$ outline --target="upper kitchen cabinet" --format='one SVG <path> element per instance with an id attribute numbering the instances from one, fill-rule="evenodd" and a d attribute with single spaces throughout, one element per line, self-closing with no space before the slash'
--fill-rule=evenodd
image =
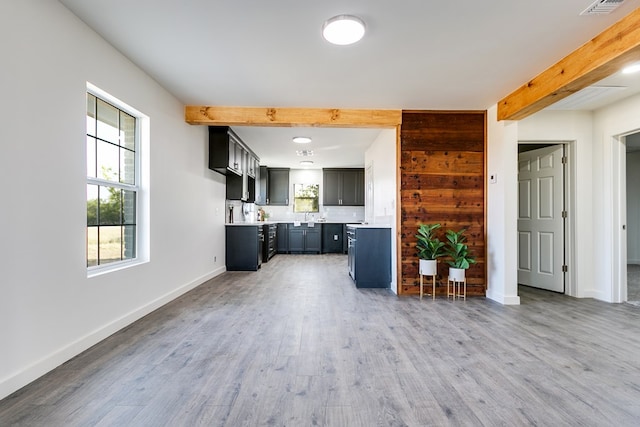
<path id="1" fill-rule="evenodd" d="M 248 151 L 241 142 L 239 137 L 227 126 L 209 126 L 209 168 L 226 176 L 230 172 L 239 175 L 243 175 L 243 167 L 246 163 L 248 155 Z"/>
<path id="2" fill-rule="evenodd" d="M 259 163 L 258 158 L 251 154 L 248 154 L 247 160 L 246 171 L 247 175 L 252 178 L 257 179 L 259 174 Z"/>
<path id="3" fill-rule="evenodd" d="M 259 166 L 259 160 L 256 155 L 252 152 L 230 128 L 226 126 L 209 126 L 209 168 L 226 176 L 226 198 L 230 200 L 241 200 L 250 202 L 254 202 L 255 196 L 255 186 L 256 170 Z"/>
<path id="4" fill-rule="evenodd" d="M 266 187 L 266 194 L 265 201 L 267 205 L 285 206 L 289 206 L 289 176 L 290 168 L 266 168 L 266 179 L 264 183 Z M 263 169 L 260 172 L 260 179 L 263 179 Z M 260 186 L 262 193 L 262 183 Z"/>
<path id="5" fill-rule="evenodd" d="M 256 192 L 255 203 L 259 205 L 267 205 L 267 185 L 268 175 L 266 166 L 259 166 L 257 171 L 256 182 Z"/>
<path id="6" fill-rule="evenodd" d="M 364 206 L 364 169 L 360 168 L 343 169 L 333 169 L 325 168 L 323 171 L 323 202 L 324 206 Z"/>

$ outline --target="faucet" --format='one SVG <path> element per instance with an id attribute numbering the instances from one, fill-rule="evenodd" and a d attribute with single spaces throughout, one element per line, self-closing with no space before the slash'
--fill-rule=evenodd
<path id="1" fill-rule="evenodd" d="M 305 222 L 307 222 L 307 218 L 309 213 L 308 211 L 304 213 L 304 218 Z"/>

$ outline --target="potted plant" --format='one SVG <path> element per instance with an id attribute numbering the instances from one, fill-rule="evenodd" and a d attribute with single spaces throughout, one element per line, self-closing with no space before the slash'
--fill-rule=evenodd
<path id="1" fill-rule="evenodd" d="M 416 236 L 417 240 L 416 247 L 419 259 L 419 271 L 421 275 L 428 275 L 435 276 L 437 273 L 437 258 L 445 255 L 445 243 L 440 241 L 437 237 L 434 236 L 434 231 L 440 227 L 440 224 L 420 224 Z"/>
<path id="2" fill-rule="evenodd" d="M 475 257 L 471 255 L 468 247 L 464 233 L 467 229 L 462 229 L 457 232 L 448 229 L 446 233 L 447 242 L 445 250 L 447 255 L 452 258 L 447 262 L 450 266 L 449 275 L 450 280 L 458 282 L 463 282 L 465 279 L 465 270 L 469 268 L 470 264 L 475 264 Z"/>

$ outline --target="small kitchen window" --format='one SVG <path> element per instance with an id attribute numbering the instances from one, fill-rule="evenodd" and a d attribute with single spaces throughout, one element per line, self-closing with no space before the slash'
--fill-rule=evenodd
<path id="1" fill-rule="evenodd" d="M 319 184 L 294 184 L 294 212 L 300 213 L 311 212 L 319 212 Z"/>

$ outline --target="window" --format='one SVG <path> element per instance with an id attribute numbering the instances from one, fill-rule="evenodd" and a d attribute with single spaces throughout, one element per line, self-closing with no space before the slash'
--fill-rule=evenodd
<path id="1" fill-rule="evenodd" d="M 294 212 L 319 212 L 319 184 L 314 184 L 308 185 L 306 184 L 294 184 Z"/>
<path id="2" fill-rule="evenodd" d="M 86 134 L 87 196 L 87 268 L 94 268 L 113 263 L 137 259 L 137 206 L 139 197 L 138 118 L 124 110 L 122 106 L 117 106 L 88 91 L 87 95 Z"/>

